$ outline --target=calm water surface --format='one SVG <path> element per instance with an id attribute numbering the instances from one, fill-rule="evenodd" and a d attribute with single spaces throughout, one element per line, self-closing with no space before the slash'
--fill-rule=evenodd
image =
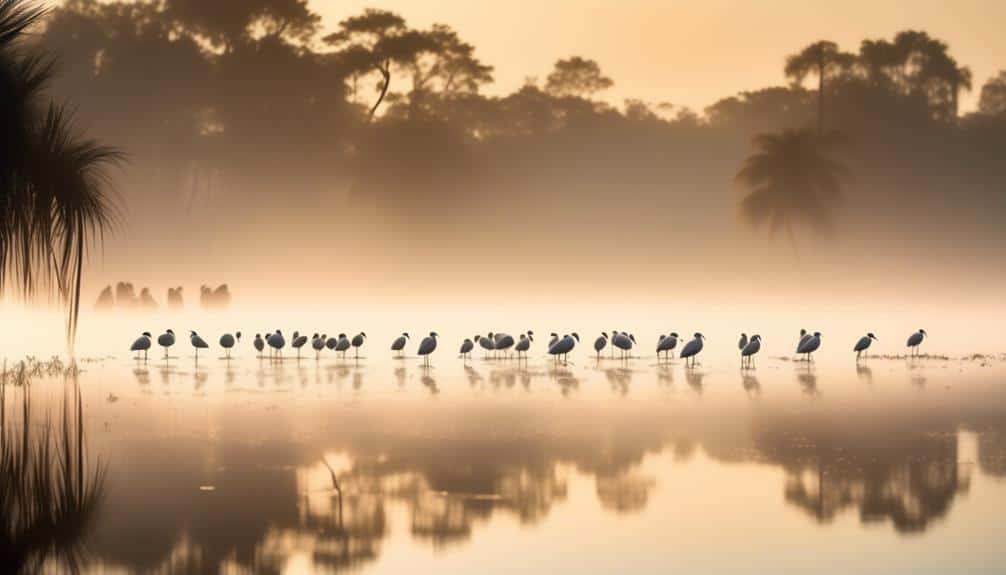
<path id="1" fill-rule="evenodd" d="M 444 351 L 428 369 L 416 358 L 386 359 L 385 345 L 374 343 L 373 358 L 261 361 L 245 350 L 229 363 L 210 351 L 195 367 L 187 349 L 176 359 L 138 362 L 122 357 L 86 363 L 80 376 L 41 378 L 30 385 L 30 408 L 37 428 L 47 413 L 57 421 L 65 400 L 79 388 L 89 465 L 104 467 L 99 510 L 83 533 L 84 571 L 186 573 L 438 572 L 725 573 L 1006 573 L 1006 556 L 1001 543 L 1006 505 L 1006 365 L 1002 360 L 871 360 L 856 367 L 851 360 L 809 367 L 763 356 L 755 371 L 741 372 L 732 357 L 712 357 L 694 370 L 650 357 L 596 362 L 580 355 L 569 366 L 556 366 L 538 352 L 526 363 L 475 358 L 465 364 Z M 9 425 L 19 416 L 25 389 L 8 386 L 4 403 Z M 49 551 L 46 568 L 57 572 L 68 565 L 57 549 Z"/>

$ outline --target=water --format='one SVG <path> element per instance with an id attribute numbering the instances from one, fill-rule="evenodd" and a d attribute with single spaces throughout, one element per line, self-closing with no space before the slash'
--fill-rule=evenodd
<path id="1" fill-rule="evenodd" d="M 1006 505 L 1006 364 L 1002 359 L 872 359 L 857 368 L 848 356 L 825 357 L 813 368 L 765 355 L 754 371 L 742 373 L 730 352 L 710 353 L 694 371 L 650 356 L 595 362 L 580 349 L 569 366 L 555 366 L 537 350 L 527 363 L 474 358 L 466 364 L 444 349 L 426 369 L 418 358 L 387 359 L 386 342 L 375 337 L 360 359 L 260 361 L 246 347 L 229 363 L 212 351 L 195 366 L 188 349 L 179 348 L 177 360 L 140 363 L 121 356 L 87 363 L 76 378 L 42 377 L 29 386 L 35 428 L 48 412 L 57 423 L 62 405 L 79 388 L 88 460 L 104 468 L 100 508 L 84 532 L 84 572 L 403 572 L 786 573 L 1002 573 L 1006 559 L 999 542 Z M 20 408 L 25 388 L 7 386 L 8 427 Z M 66 557 L 56 549 L 47 553 L 46 570 L 66 569 Z"/>

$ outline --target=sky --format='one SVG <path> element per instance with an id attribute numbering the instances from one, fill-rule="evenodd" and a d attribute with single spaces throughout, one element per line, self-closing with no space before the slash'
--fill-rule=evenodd
<path id="1" fill-rule="evenodd" d="M 785 56 L 816 40 L 829 39 L 854 52 L 863 38 L 891 37 L 903 29 L 922 29 L 950 44 L 952 55 L 973 71 L 974 90 L 962 98 L 962 112 L 975 109 L 982 84 L 1000 69 L 1006 49 L 1006 35 L 1001 34 L 1001 23 L 1006 21 L 1006 2 L 999 0 L 846 0 L 842 2 L 815 2 L 803 0 L 557 0 L 520 0 L 472 2 L 468 0 L 311 0 L 312 7 L 322 15 L 325 29 L 335 28 L 339 20 L 369 7 L 398 11 L 414 26 L 425 27 L 436 22 L 448 23 L 477 48 L 478 56 L 495 67 L 496 83 L 488 92 L 508 92 L 520 86 L 529 75 L 544 80 L 556 58 L 578 55 L 594 58 L 616 83 L 605 99 L 618 104 L 625 98 L 637 98 L 653 103 L 666 102 L 700 111 L 721 98 L 740 92 L 785 82 L 782 72 Z"/>

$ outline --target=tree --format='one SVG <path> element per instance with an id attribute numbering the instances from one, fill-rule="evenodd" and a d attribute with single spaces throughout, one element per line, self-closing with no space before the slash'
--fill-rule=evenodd
<path id="1" fill-rule="evenodd" d="M 793 226 L 802 222 L 821 232 L 832 228 L 832 217 L 829 209 L 841 194 L 841 179 L 849 173 L 844 165 L 830 155 L 844 143 L 844 138 L 836 132 L 820 135 L 810 130 L 786 130 L 778 134 L 760 134 L 753 139 L 754 150 L 736 176 L 737 181 L 749 190 L 740 205 L 742 216 L 754 227 L 768 226 L 771 236 L 784 229 L 796 254 L 797 248 Z"/>
<path id="2" fill-rule="evenodd" d="M 200 0 L 167 0 L 165 11 L 179 25 L 206 39 L 215 46 L 223 48 L 225 52 L 231 52 L 238 44 L 249 40 L 256 31 L 265 36 L 281 36 L 293 41 L 304 43 L 314 36 L 320 23 L 320 17 L 309 9 L 306 0 L 230 0 L 223 2 Z"/>
<path id="3" fill-rule="evenodd" d="M 601 73 L 600 67 L 596 61 L 576 56 L 566 59 L 561 59 L 556 62 L 553 70 L 548 77 L 546 82 L 545 91 L 557 97 L 575 97 L 590 99 L 597 93 L 613 86 L 613 81 Z"/>
<path id="4" fill-rule="evenodd" d="M 818 77 L 818 134 L 824 134 L 824 99 L 827 77 L 832 74 L 850 68 L 855 61 L 855 56 L 851 54 L 842 52 L 834 42 L 826 41 L 820 41 L 805 47 L 802 51 L 787 58 L 784 71 L 785 75 L 796 84 L 801 84 L 808 75 L 813 74 Z"/>
<path id="5" fill-rule="evenodd" d="M 1006 70 L 1003 70 L 986 82 L 982 88 L 979 103 L 979 111 L 984 114 L 993 115 L 1006 115 Z"/>
<path id="6" fill-rule="evenodd" d="M 72 347 L 78 319 L 84 260 L 92 244 L 112 225 L 115 207 L 107 192 L 109 181 L 107 168 L 121 161 L 121 154 L 116 150 L 81 137 L 74 129 L 70 118 L 61 107 L 47 102 L 44 93 L 54 69 L 54 62 L 41 52 L 24 48 L 22 39 L 30 28 L 41 20 L 47 11 L 28 0 L 0 0 L 0 112 L 3 116 L 0 150 L 0 293 L 11 290 L 29 297 L 44 288 L 55 289 L 67 306 L 67 338 Z"/>

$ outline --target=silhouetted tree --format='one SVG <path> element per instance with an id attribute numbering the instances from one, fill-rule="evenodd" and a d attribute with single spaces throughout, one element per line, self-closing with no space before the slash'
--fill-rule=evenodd
<path id="1" fill-rule="evenodd" d="M 828 41 L 819 41 L 805 47 L 802 51 L 787 58 L 785 68 L 785 75 L 799 85 L 811 72 L 818 77 L 818 134 L 824 134 L 824 101 L 827 76 L 851 67 L 855 61 L 854 55 L 840 51 L 836 43 Z"/>
<path id="2" fill-rule="evenodd" d="M 556 62 L 553 70 L 548 77 L 546 82 L 545 91 L 555 96 L 564 97 L 577 97 L 589 99 L 596 93 L 609 88 L 613 85 L 613 81 L 601 73 L 600 67 L 596 61 L 576 56 L 566 59 L 561 59 Z"/>
<path id="3" fill-rule="evenodd" d="M 121 159 L 119 152 L 82 137 L 73 129 L 70 119 L 62 107 L 48 102 L 43 93 L 53 73 L 53 61 L 41 51 L 24 48 L 21 40 L 29 28 L 41 19 L 46 11 L 33 2 L 23 0 L 2 0 L 0 4 L 0 112 L 3 116 L 2 148 L 0 155 L 0 291 L 12 287 L 30 297 L 41 287 L 54 287 L 68 306 L 67 341 L 72 345 L 78 320 L 84 259 L 90 246 L 111 224 L 114 206 L 107 193 L 109 182 L 106 169 Z"/>
<path id="4" fill-rule="evenodd" d="M 803 222 L 818 230 L 829 230 L 833 224 L 829 208 L 841 194 L 841 179 L 849 172 L 843 164 L 832 158 L 832 154 L 845 140 L 835 132 L 819 135 L 809 130 L 786 130 L 779 134 L 760 134 L 753 139 L 754 150 L 735 178 L 749 190 L 741 202 L 741 212 L 745 219 L 755 227 L 767 225 L 771 234 L 784 229 L 796 254 L 797 248 L 793 227 L 795 223 Z"/>
<path id="5" fill-rule="evenodd" d="M 1006 70 L 1004 70 L 988 80 L 982 87 L 980 99 L 978 107 L 981 113 L 991 115 L 1002 115 L 1006 114 Z"/>
<path id="6" fill-rule="evenodd" d="M 309 9 L 306 0 L 229 0 L 225 2 L 208 2 L 204 0 L 166 0 L 165 12 L 183 27 L 206 39 L 217 47 L 222 47 L 225 52 L 230 52 L 240 43 L 250 40 L 253 33 L 269 36 L 281 36 L 300 43 L 305 43 L 314 36 L 320 23 L 320 17 Z"/>

